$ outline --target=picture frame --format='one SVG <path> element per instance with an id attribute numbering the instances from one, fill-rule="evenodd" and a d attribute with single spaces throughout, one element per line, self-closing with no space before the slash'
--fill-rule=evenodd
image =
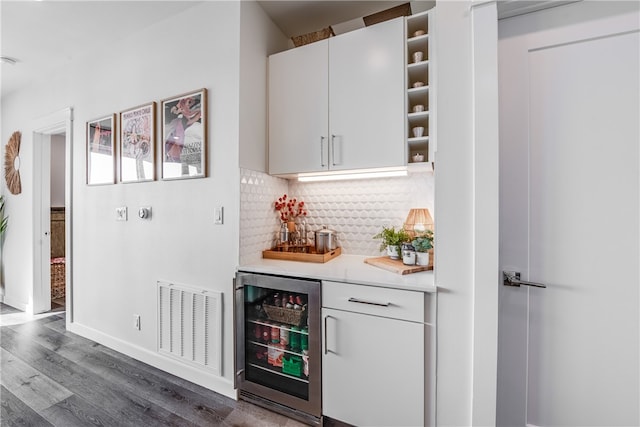
<path id="1" fill-rule="evenodd" d="M 166 180 L 207 177 L 207 118 L 208 114 L 207 107 L 207 90 L 203 88 L 195 91 L 165 99 L 161 101 L 162 129 L 162 179 Z"/>
<path id="2" fill-rule="evenodd" d="M 119 149 L 120 169 L 120 182 L 125 183 L 135 182 L 154 181 L 156 177 L 155 148 L 156 120 L 156 102 L 149 102 L 120 112 L 120 145 Z"/>
<path id="3" fill-rule="evenodd" d="M 115 184 L 115 157 L 116 113 L 86 122 L 86 129 L 87 167 L 86 166 L 87 185 L 94 185 Z"/>

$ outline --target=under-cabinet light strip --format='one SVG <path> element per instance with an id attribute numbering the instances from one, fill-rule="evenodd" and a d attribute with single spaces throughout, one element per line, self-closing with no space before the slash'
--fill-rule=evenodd
<path id="1" fill-rule="evenodd" d="M 393 170 L 391 171 L 383 171 L 369 172 L 353 173 L 318 175 L 298 176 L 298 181 L 301 182 L 330 181 L 342 180 L 363 179 L 407 176 L 407 170 Z"/>

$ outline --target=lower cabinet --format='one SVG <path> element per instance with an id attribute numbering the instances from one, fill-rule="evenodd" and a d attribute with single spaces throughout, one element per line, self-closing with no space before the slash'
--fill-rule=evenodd
<path id="1" fill-rule="evenodd" d="M 424 293 L 331 282 L 323 282 L 322 289 L 323 350 L 322 383 L 323 415 L 344 422 L 358 426 L 424 426 L 425 422 L 425 348 Z"/>

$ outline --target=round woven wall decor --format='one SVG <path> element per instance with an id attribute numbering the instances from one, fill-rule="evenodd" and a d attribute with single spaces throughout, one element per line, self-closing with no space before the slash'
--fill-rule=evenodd
<path id="1" fill-rule="evenodd" d="M 21 138 L 21 132 L 17 131 L 12 134 L 12 135 L 5 147 L 5 177 L 8 189 L 12 194 L 16 195 L 21 193 L 21 183 L 19 171 L 20 165 L 20 161 L 19 154 Z"/>

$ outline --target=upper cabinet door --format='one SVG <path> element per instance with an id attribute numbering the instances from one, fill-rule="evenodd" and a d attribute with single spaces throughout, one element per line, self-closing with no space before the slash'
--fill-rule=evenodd
<path id="1" fill-rule="evenodd" d="M 275 175 L 328 170 L 328 39 L 269 56 L 269 173 Z"/>
<path id="2" fill-rule="evenodd" d="M 330 148 L 329 169 L 336 170 L 397 166 L 405 165 L 405 58 L 404 18 L 398 18 L 329 39 L 329 140 Z"/>

